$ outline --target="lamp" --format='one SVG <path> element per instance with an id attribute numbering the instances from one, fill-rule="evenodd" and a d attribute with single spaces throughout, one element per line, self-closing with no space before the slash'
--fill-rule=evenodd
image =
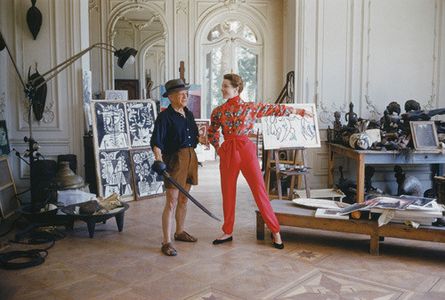
<path id="1" fill-rule="evenodd" d="M 29 101 L 28 121 L 29 127 L 29 138 L 25 136 L 24 141 L 29 144 L 25 156 L 29 156 L 29 165 L 32 171 L 33 162 L 41 156 L 37 151 L 39 147 L 37 142 L 32 137 L 31 114 L 31 110 L 33 102 L 36 101 L 36 95 L 40 89 L 46 88 L 46 83 L 55 77 L 55 76 L 68 67 L 85 54 L 94 48 L 99 48 L 108 51 L 113 52 L 116 57 L 118 57 L 118 66 L 122 68 L 129 64 L 134 63 L 137 50 L 127 47 L 123 49 L 118 49 L 112 45 L 104 43 L 96 43 L 83 50 L 42 74 L 38 74 L 30 77 L 26 83 L 21 76 L 16 64 L 4 39 L 0 30 L 0 51 L 2 51 L 5 47 L 12 62 L 16 72 L 24 89 L 25 94 Z M 33 202 L 32 192 L 33 188 L 32 181 L 32 176 L 30 177 L 31 185 L 31 201 Z"/>

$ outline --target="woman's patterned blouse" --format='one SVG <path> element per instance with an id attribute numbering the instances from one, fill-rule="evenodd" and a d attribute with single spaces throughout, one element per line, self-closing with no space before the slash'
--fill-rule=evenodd
<path id="1" fill-rule="evenodd" d="M 256 119 L 266 116 L 280 116 L 289 115 L 295 112 L 295 108 L 283 105 L 249 102 L 245 102 L 237 96 L 228 100 L 223 104 L 214 109 L 211 115 L 211 123 L 208 132 L 208 138 L 210 143 L 214 146 L 216 150 L 219 148 L 219 144 L 220 134 L 219 129 L 221 126 L 223 135 L 247 135 L 252 132 Z M 297 110 L 297 113 L 304 116 L 305 112 L 303 108 L 302 110 Z"/>

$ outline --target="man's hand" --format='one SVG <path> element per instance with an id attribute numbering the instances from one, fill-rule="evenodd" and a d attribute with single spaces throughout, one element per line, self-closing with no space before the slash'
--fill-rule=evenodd
<path id="1" fill-rule="evenodd" d="M 209 142 L 207 136 L 199 136 L 198 139 L 199 143 L 204 145 L 209 146 Z"/>
<path id="2" fill-rule="evenodd" d="M 166 165 L 163 161 L 155 160 L 152 166 L 152 170 L 154 170 L 157 174 L 162 175 L 163 175 L 164 171 L 167 169 Z"/>

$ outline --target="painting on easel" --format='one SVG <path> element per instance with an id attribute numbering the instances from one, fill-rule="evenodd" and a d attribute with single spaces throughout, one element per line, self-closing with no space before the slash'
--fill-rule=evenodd
<path id="1" fill-rule="evenodd" d="M 288 104 L 290 106 L 310 112 L 310 115 L 301 116 L 293 114 L 289 116 L 270 116 L 261 118 L 264 147 L 265 150 L 285 148 L 314 148 L 321 147 L 320 137 L 316 109 L 315 104 Z"/>

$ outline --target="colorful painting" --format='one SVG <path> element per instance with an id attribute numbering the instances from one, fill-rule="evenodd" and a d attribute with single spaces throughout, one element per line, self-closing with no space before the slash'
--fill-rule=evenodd
<path id="1" fill-rule="evenodd" d="M 188 101 L 187 105 L 188 109 L 192 112 L 196 120 L 197 119 L 201 118 L 201 85 L 191 84 L 193 85 L 190 85 Z"/>

